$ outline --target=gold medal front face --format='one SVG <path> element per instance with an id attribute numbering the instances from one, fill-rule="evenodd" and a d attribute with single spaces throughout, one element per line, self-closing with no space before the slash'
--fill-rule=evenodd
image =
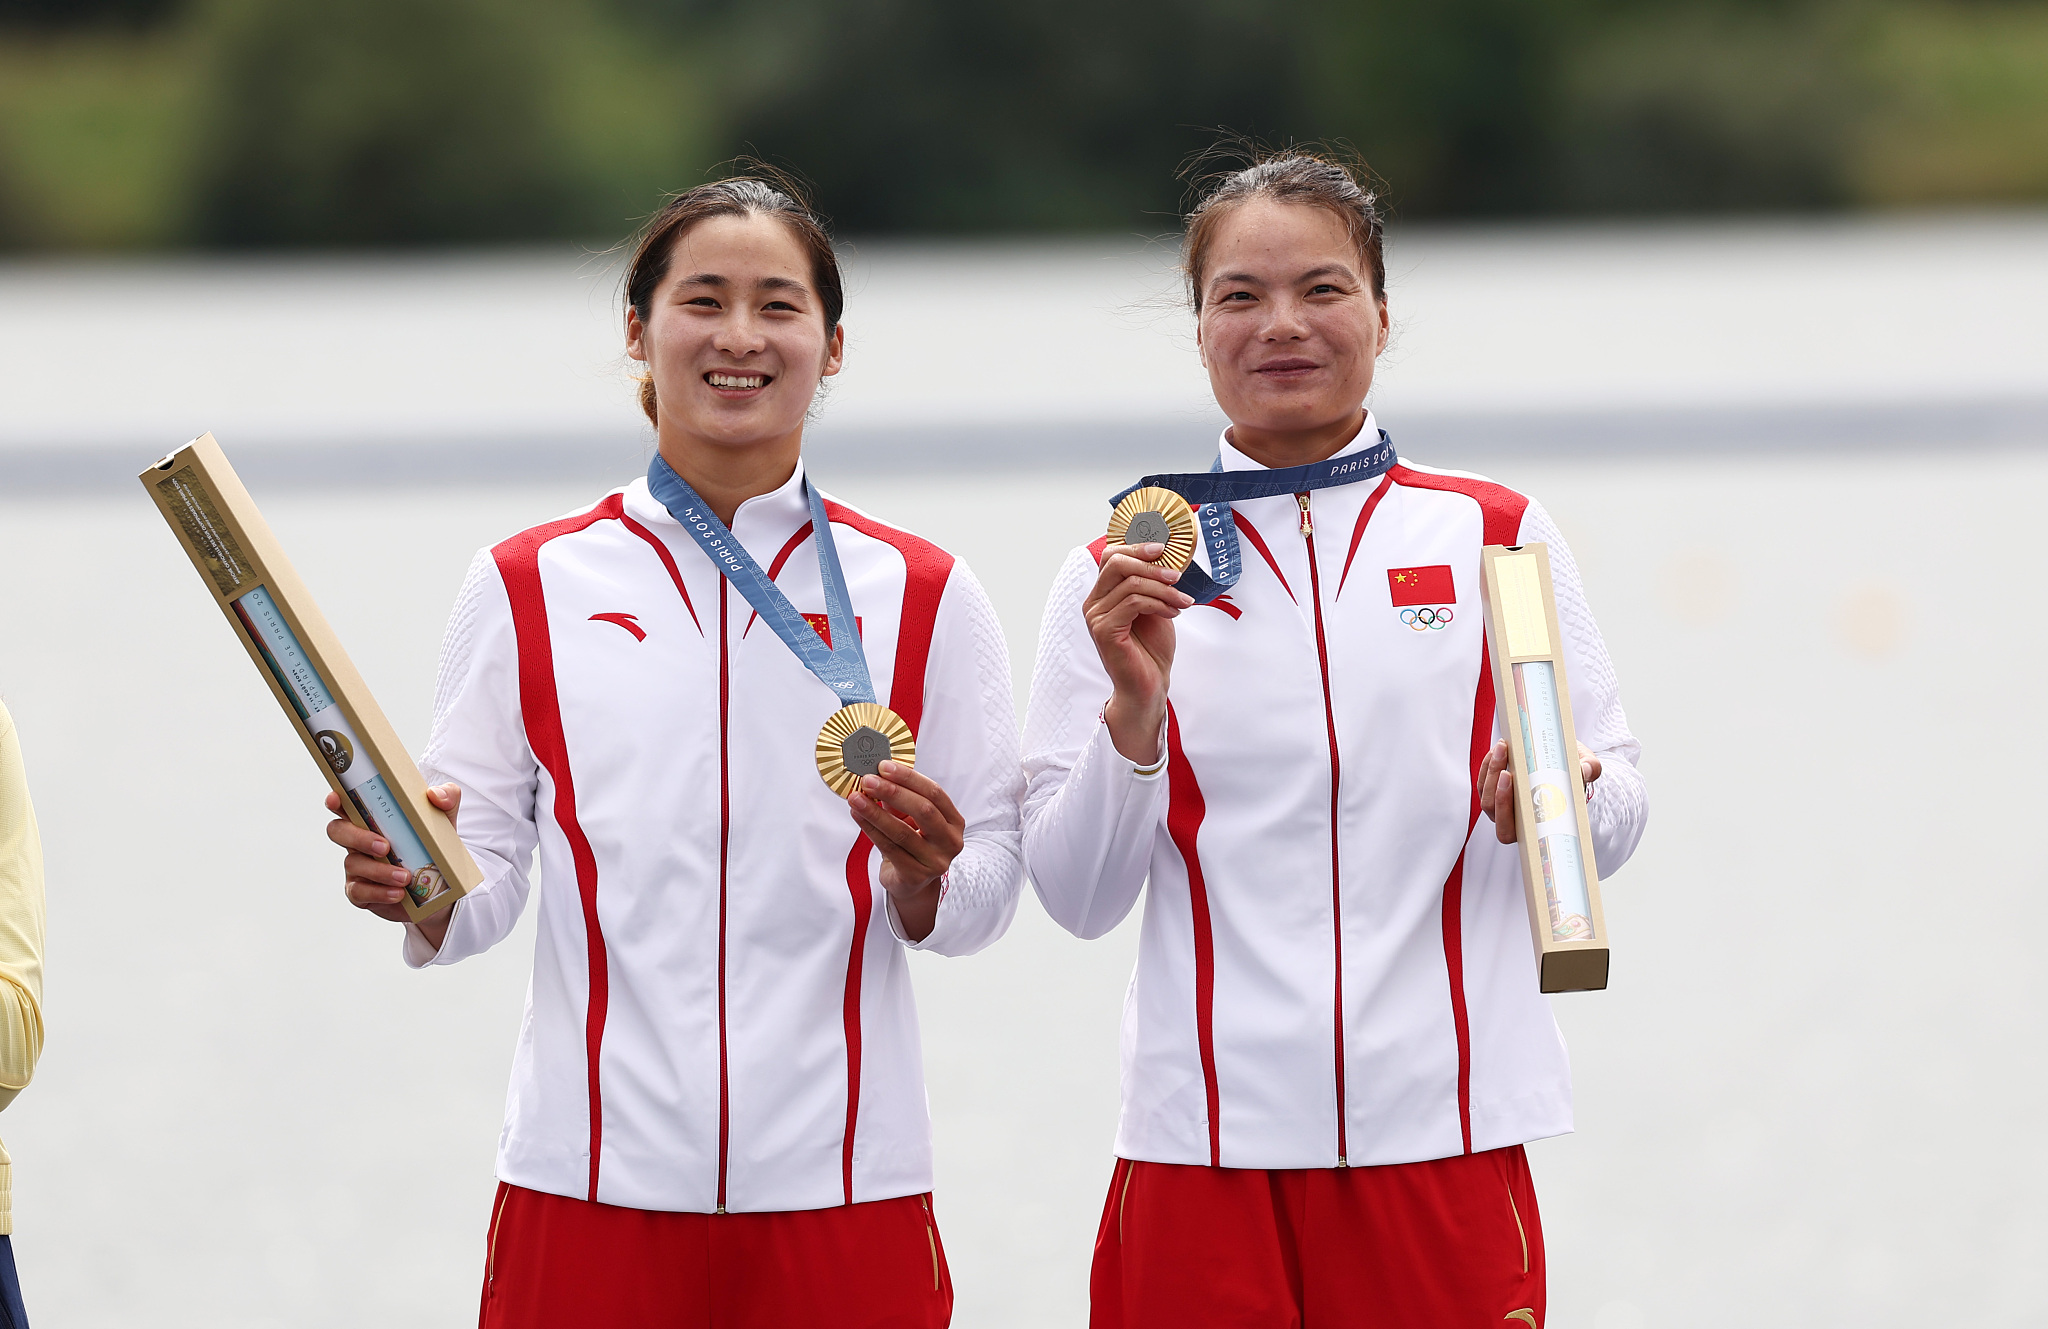
<path id="1" fill-rule="evenodd" d="M 817 741 L 816 760 L 820 776 L 837 795 L 844 798 L 854 791 L 863 775 L 875 774 L 880 761 L 889 760 L 914 767 L 915 748 L 912 732 L 903 719 L 889 708 L 872 703 L 854 703 L 834 712 L 822 728 Z"/>
<path id="2" fill-rule="evenodd" d="M 1165 544 L 1165 551 L 1157 561 L 1158 565 L 1175 572 L 1183 570 L 1192 562 L 1197 532 L 1194 510 L 1179 494 L 1167 489 L 1149 486 L 1135 490 L 1118 503 L 1111 516 L 1106 534 L 1109 545 L 1156 543 Z"/>

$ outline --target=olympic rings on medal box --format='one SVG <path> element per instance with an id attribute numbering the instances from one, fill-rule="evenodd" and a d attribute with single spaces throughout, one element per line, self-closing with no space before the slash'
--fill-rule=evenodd
<path id="1" fill-rule="evenodd" d="M 1482 550 L 1481 581 L 1500 729 L 1509 739 L 1521 863 L 1542 992 L 1605 989 L 1608 981 L 1610 944 L 1602 908 L 1547 547 L 1534 543 L 1521 546 L 1488 545 Z M 1431 630 L 1418 613 L 1415 630 Z"/>

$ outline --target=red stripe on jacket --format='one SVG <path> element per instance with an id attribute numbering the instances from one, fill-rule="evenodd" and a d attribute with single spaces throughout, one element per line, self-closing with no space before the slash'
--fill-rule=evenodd
<path id="1" fill-rule="evenodd" d="M 826 505 L 828 521 L 892 545 L 904 559 L 906 579 L 898 625 L 889 707 L 902 717 L 915 735 L 921 721 L 927 664 L 938 610 L 954 561 L 945 551 L 911 534 L 886 525 L 828 499 Z M 873 887 L 868 874 L 872 845 L 864 833 L 857 838 L 846 862 L 846 878 L 853 908 L 853 924 L 843 1002 L 844 1033 L 847 1052 L 847 1115 L 842 1144 L 842 1178 L 845 1204 L 853 1204 L 853 1164 L 860 1094 L 862 1038 L 860 1007 L 864 949 L 873 903 Z M 782 556 L 795 546 L 794 538 Z"/>
<path id="2" fill-rule="evenodd" d="M 1367 527 L 1378 506 L 1393 484 L 1392 474 L 1384 477 L 1363 505 L 1354 529 L 1340 577 L 1339 585 L 1333 600 L 1340 598 L 1352 564 Z"/>
<path id="3" fill-rule="evenodd" d="M 1195 995 L 1197 1040 L 1205 1090 L 1212 1166 L 1220 1166 L 1220 1096 L 1214 1047 L 1213 1022 L 1215 972 L 1213 937 L 1205 880 L 1199 856 L 1198 836 L 1207 808 L 1196 777 L 1182 747 L 1177 717 L 1170 702 L 1167 711 L 1169 803 L 1166 827 L 1185 865 L 1189 891 L 1195 962 Z"/>
<path id="4" fill-rule="evenodd" d="M 701 636 L 703 631 L 672 554 L 664 543 L 650 531 L 630 516 L 621 511 L 620 518 L 625 528 L 646 542 L 657 554 Z"/>
<path id="5" fill-rule="evenodd" d="M 1512 544 L 1516 541 L 1529 501 L 1526 496 L 1496 483 L 1472 477 L 1445 475 L 1418 471 L 1398 464 L 1388 472 L 1390 480 L 1409 488 L 1459 493 L 1471 499 L 1480 507 L 1483 517 L 1483 544 Z"/>
<path id="6" fill-rule="evenodd" d="M 813 523 L 807 519 L 785 543 L 770 564 L 767 574 L 769 581 L 775 581 L 791 555 L 812 533 Z M 758 617 L 758 611 L 751 612 L 742 633 L 743 639 L 747 636 Z"/>
<path id="7" fill-rule="evenodd" d="M 587 963 L 586 1042 L 588 1109 L 590 1131 L 587 1200 L 597 1201 L 600 1174 L 602 1130 L 600 1059 L 608 1001 L 608 969 L 604 939 L 597 911 L 598 874 L 593 852 L 577 817 L 573 777 L 566 749 L 539 558 L 540 550 L 547 542 L 623 516 L 623 495 L 611 494 L 585 513 L 530 529 L 494 547 L 492 553 L 507 592 L 516 638 L 521 712 L 529 746 L 555 786 L 553 813 L 571 851 L 586 933 Z"/>
<path id="8" fill-rule="evenodd" d="M 1239 512 L 1235 517 L 1235 523 L 1238 530 L 1262 556 L 1292 600 L 1297 599 L 1264 539 L 1253 524 Z"/>
<path id="9" fill-rule="evenodd" d="M 1462 897 L 1465 851 L 1462 847 L 1443 888 L 1441 925 L 1458 1053 L 1458 1108 L 1464 1153 L 1472 1153 L 1472 1132 L 1470 1114 L 1470 1036 L 1462 967 Z M 1471 478 L 1429 474 L 1398 465 L 1389 471 L 1389 479 L 1408 487 L 1461 494 L 1473 500 L 1482 512 L 1482 544 L 1515 544 L 1528 502 L 1526 496 L 1491 482 Z M 1477 783 L 1480 767 L 1492 741 L 1495 703 L 1487 647 L 1482 637 L 1476 684 L 1470 752 L 1471 799 L 1468 814 L 1467 847 L 1481 815 Z"/>

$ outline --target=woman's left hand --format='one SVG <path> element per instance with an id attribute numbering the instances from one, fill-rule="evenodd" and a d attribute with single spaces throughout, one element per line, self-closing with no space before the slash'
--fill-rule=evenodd
<path id="1" fill-rule="evenodd" d="M 1496 743 L 1483 761 L 1477 783 L 1477 791 L 1482 812 L 1494 822 L 1497 839 L 1503 844 L 1512 843 L 1517 839 L 1517 803 L 1514 795 L 1513 776 L 1509 769 L 1510 751 L 1508 743 L 1504 740 Z M 1583 781 L 1590 801 L 1594 784 L 1601 776 L 1602 764 L 1596 755 L 1581 742 L 1578 746 Z"/>
<path id="2" fill-rule="evenodd" d="M 865 777 L 848 799 L 851 816 L 884 856 L 880 882 L 892 897 L 906 934 L 915 942 L 929 935 L 936 921 L 941 880 L 964 845 L 964 820 L 938 783 L 899 762 L 884 761 L 877 775 Z"/>

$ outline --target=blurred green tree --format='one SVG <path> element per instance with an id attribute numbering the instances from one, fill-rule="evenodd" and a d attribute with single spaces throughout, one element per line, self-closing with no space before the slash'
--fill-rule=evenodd
<path id="1" fill-rule="evenodd" d="M 1173 167 L 1223 126 L 1275 139 L 1310 130 L 1299 98 L 1300 32 L 1259 9 L 1223 0 L 1044 0 L 1028 5 L 959 4 L 954 0 L 787 0 L 739 16 L 748 33 L 775 33 L 775 43 L 745 42 L 741 49 L 779 49 L 774 57 L 736 65 L 727 81 L 733 111 L 725 141 L 804 169 L 842 227 L 851 231 L 1024 231 L 1171 225 L 1182 195 Z M 659 0 L 628 0 L 646 11 Z"/>
<path id="2" fill-rule="evenodd" d="M 1855 135 L 1875 93 L 1864 78 L 1860 49 L 1884 5 L 1848 0 L 1609 0 L 1561 73 L 1556 161 L 1560 200 L 1579 212 L 1764 211 L 1838 206 L 1851 201 L 1850 169 Z"/>
<path id="3" fill-rule="evenodd" d="M 157 24 L 173 17 L 184 7 L 183 0 L 0 0 L 0 28 L 57 30 L 96 27 L 143 27 Z"/>
<path id="4" fill-rule="evenodd" d="M 750 150 L 803 171 L 848 233 L 1171 229 L 1187 193 L 1174 168 L 1229 128 L 1272 142 L 1338 139 L 1356 145 L 1387 182 L 1398 216 L 1414 217 L 1761 210 L 2048 199 L 2048 0 L 1297 0 L 1282 10 L 1223 0 L 1040 0 L 1031 6 L 900 0 L 0 0 L 0 245 L 69 249 L 214 244 L 366 245 L 611 237 L 722 158 Z"/>
<path id="5" fill-rule="evenodd" d="M 575 213 L 575 180 L 548 116 L 549 24 L 544 5 L 523 0 L 224 0 L 214 8 L 212 99 L 204 130 L 196 232 L 204 242 L 228 245 L 295 243 L 369 245 L 544 236 L 569 230 Z"/>
<path id="6" fill-rule="evenodd" d="M 161 246 L 186 240 L 198 88 L 189 45 L 168 34 L 94 22 L 66 30 L 41 30 L 0 43 L 0 244 L 34 248 L 95 249 Z"/>
<path id="7" fill-rule="evenodd" d="M 1392 200 L 1404 215 L 1516 214 L 1551 210 L 1563 202 L 1552 169 L 1558 141 L 1559 74 L 1583 28 L 1583 5 L 1576 0 L 1323 0 L 1303 25 L 1318 35 L 1306 48 L 1302 78 L 1309 120 L 1358 145 L 1390 187 Z"/>

